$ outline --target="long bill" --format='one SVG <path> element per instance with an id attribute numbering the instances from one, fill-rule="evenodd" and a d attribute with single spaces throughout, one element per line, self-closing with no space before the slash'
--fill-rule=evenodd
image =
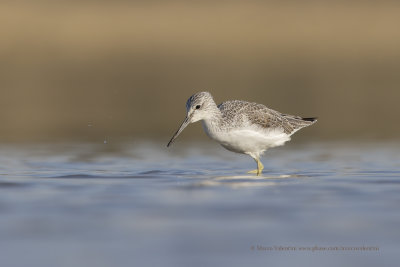
<path id="1" fill-rule="evenodd" d="M 190 122 L 190 118 L 191 117 L 187 116 L 186 117 L 177 131 L 173 136 L 167 145 L 167 147 L 169 147 L 179 135 L 186 127 Z"/>

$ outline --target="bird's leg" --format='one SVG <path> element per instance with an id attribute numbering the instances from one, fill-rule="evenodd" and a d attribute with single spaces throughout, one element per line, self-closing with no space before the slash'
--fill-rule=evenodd
<path id="1" fill-rule="evenodd" d="M 258 160 L 257 163 L 258 170 L 257 174 L 258 176 L 261 175 L 262 171 L 263 171 L 264 167 L 260 160 Z"/>
<path id="2" fill-rule="evenodd" d="M 254 159 L 257 163 L 257 169 L 255 170 L 250 171 L 247 173 L 253 173 L 258 175 L 259 176 L 262 172 L 262 171 L 264 168 L 263 164 L 261 162 L 258 158 L 254 158 Z"/>
<path id="3" fill-rule="evenodd" d="M 258 158 L 252 156 L 252 158 L 256 161 L 257 165 L 257 169 L 249 171 L 248 173 L 251 174 L 257 174 L 258 176 L 259 169 L 258 171 L 259 165 L 258 161 L 259 162 Z"/>

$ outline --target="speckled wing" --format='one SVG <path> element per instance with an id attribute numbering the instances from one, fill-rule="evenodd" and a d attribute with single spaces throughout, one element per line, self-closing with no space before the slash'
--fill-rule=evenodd
<path id="1" fill-rule="evenodd" d="M 302 128 L 311 124 L 317 120 L 314 118 L 308 118 L 304 119 L 300 117 L 281 113 L 277 111 L 270 109 L 265 106 L 261 104 L 254 103 L 236 100 L 221 103 L 218 107 L 227 120 L 234 124 L 244 120 L 243 116 L 245 116 L 248 121 L 261 127 L 268 129 L 282 129 L 285 133 L 289 135 Z"/>

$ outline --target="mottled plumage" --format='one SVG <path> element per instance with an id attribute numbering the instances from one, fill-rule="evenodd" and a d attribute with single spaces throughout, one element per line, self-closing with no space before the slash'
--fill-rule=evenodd
<path id="1" fill-rule="evenodd" d="M 186 104 L 187 112 L 187 116 L 179 129 L 171 139 L 167 146 L 169 146 L 188 124 L 194 122 L 201 120 L 205 131 L 209 137 L 215 140 L 228 150 L 249 155 L 257 161 L 258 168 L 255 173 L 260 174 L 263 168 L 259 158 L 265 150 L 272 147 L 279 146 L 290 140 L 290 136 L 300 129 L 316 122 L 316 118 L 305 118 L 281 113 L 260 104 L 237 100 L 229 101 L 224 102 L 217 106 L 209 92 L 201 92 L 193 95 L 189 98 Z"/>
<path id="2" fill-rule="evenodd" d="M 229 125 L 234 127 L 242 124 L 246 124 L 246 120 L 250 121 L 251 123 L 267 129 L 268 128 L 282 129 L 286 134 L 291 135 L 296 131 L 315 122 L 315 118 L 306 119 L 296 116 L 281 113 L 277 111 L 270 109 L 263 105 L 255 103 L 238 100 L 224 102 L 217 106 L 225 118 L 224 123 L 225 125 Z"/>

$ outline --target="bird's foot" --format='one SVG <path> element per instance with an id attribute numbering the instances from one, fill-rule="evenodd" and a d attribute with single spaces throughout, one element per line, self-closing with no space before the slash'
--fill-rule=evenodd
<path id="1" fill-rule="evenodd" d="M 247 173 L 251 174 L 256 174 L 257 176 L 261 175 L 262 170 L 254 169 L 256 170 L 252 170 Z"/>

